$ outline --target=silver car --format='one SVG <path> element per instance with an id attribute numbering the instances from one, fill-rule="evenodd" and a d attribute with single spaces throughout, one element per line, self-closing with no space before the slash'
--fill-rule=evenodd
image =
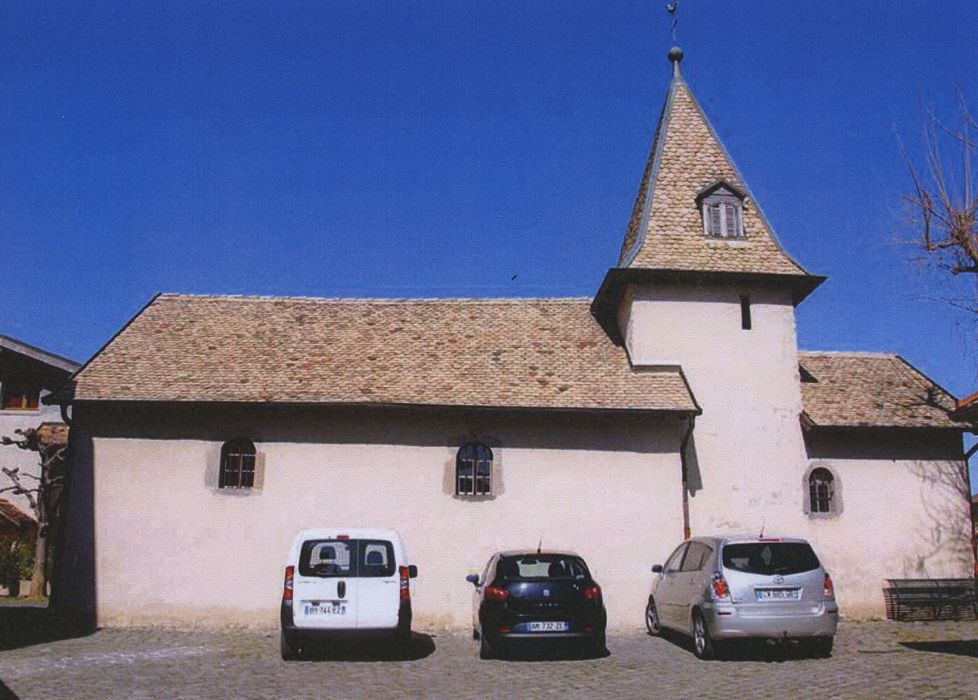
<path id="1" fill-rule="evenodd" d="M 654 578 L 646 610 L 646 624 L 650 634 L 658 635 L 664 626 L 692 636 L 696 655 L 703 660 L 722 656 L 737 639 L 801 640 L 816 656 L 826 657 L 831 655 L 838 614 L 832 581 L 807 541 L 802 539 L 757 537 L 697 537 L 680 544 L 663 565 L 652 566 Z"/>

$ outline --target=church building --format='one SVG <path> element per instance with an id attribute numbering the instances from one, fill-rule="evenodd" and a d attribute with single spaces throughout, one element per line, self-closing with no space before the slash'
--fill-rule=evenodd
<path id="1" fill-rule="evenodd" d="M 385 527 L 399 531 L 420 576 L 411 582 L 416 628 L 466 628 L 470 623 L 472 586 L 465 581 L 497 550 L 538 547 L 574 550 L 585 558 L 603 589 L 611 629 L 640 628 L 654 565 L 688 536 L 732 533 L 807 537 L 833 577 L 842 614 L 851 618 L 883 616 L 885 578 L 970 576 L 973 570 L 966 463 L 952 396 L 898 355 L 798 351 L 794 311 L 825 279 L 809 272 L 784 249 L 680 72 L 681 51 L 672 50 L 673 77 L 617 262 L 592 298 L 378 299 L 157 295 L 78 372 L 57 399 L 71 408 L 73 453 L 63 604 L 101 625 L 160 623 L 276 625 L 285 557 L 296 531 L 313 526 Z"/>

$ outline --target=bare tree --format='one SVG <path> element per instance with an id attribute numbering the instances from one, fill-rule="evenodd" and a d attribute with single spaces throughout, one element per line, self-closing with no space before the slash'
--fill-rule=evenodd
<path id="1" fill-rule="evenodd" d="M 978 176 L 977 164 L 978 144 L 975 135 L 978 130 L 978 122 L 966 104 L 963 95 L 959 94 L 960 122 L 953 127 L 946 125 L 931 111 L 927 113 L 927 124 L 924 130 L 925 159 L 922 167 L 916 166 L 904 147 L 901 151 L 913 183 L 912 191 L 902 195 L 908 207 L 913 236 L 928 262 L 953 276 L 978 274 Z M 972 292 L 966 299 L 948 301 L 978 314 L 978 300 Z"/>
<path id="2" fill-rule="evenodd" d="M 49 537 L 52 515 L 57 513 L 57 502 L 64 476 L 63 468 L 67 447 L 66 442 L 52 439 L 38 429 L 31 428 L 24 430 L 15 430 L 16 438 L 5 437 L 0 438 L 2 444 L 37 453 L 39 457 L 40 476 L 21 472 L 20 468 L 0 467 L 0 471 L 8 477 L 12 485 L 0 489 L 0 494 L 9 491 L 27 498 L 38 525 L 37 531 L 30 597 L 45 597 L 47 586 L 47 566 L 49 547 Z"/>

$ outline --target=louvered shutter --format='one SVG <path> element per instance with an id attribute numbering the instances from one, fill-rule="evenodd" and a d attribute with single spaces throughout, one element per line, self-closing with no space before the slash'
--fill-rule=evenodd
<path id="1" fill-rule="evenodd" d="M 710 221 L 709 232 L 712 236 L 722 236 L 720 204 L 713 204 L 709 206 Z"/>
<path id="2" fill-rule="evenodd" d="M 733 204 L 724 204 L 724 228 L 723 235 L 728 238 L 732 238 L 737 237 L 738 233 L 737 228 L 737 207 Z"/>

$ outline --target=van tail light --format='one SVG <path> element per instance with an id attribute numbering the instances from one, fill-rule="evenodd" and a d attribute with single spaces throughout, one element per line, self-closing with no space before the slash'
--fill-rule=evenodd
<path id="1" fill-rule="evenodd" d="M 832 579 L 827 571 L 824 576 L 823 593 L 823 598 L 828 599 L 834 599 L 834 585 Z"/>
<path id="2" fill-rule="evenodd" d="M 507 600 L 510 594 L 506 588 L 490 585 L 485 588 L 484 593 L 485 599 L 490 601 L 503 602 Z"/>
<path id="3" fill-rule="evenodd" d="M 597 601 L 601 601 L 602 593 L 600 586 L 596 584 L 583 589 L 581 592 L 583 596 L 586 600 Z"/>
<path id="4" fill-rule="evenodd" d="M 403 602 L 410 601 L 409 576 L 409 568 L 406 566 L 399 566 L 400 588 L 400 600 Z"/>
<path id="5" fill-rule="evenodd" d="M 730 589 L 723 575 L 719 573 L 714 573 L 711 584 L 712 594 L 715 599 L 730 598 Z"/>
<path id="6" fill-rule="evenodd" d="M 293 600 L 294 582 L 294 566 L 287 566 L 285 570 L 283 594 L 283 601 L 291 602 Z"/>

